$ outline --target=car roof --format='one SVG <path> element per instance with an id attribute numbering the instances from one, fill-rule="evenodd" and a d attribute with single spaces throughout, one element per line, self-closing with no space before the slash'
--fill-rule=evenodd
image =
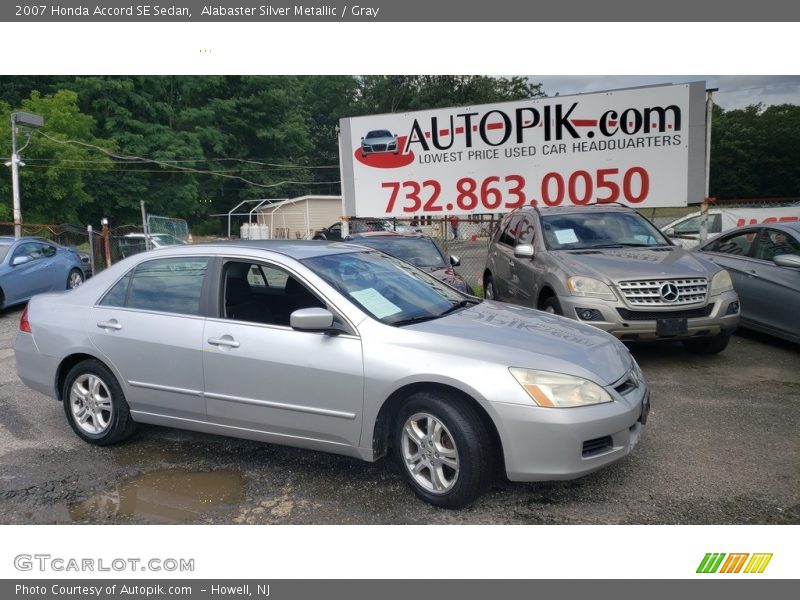
<path id="1" fill-rule="evenodd" d="M 794 222 L 781 222 L 759 223 L 750 224 L 723 231 L 721 234 L 715 234 L 714 238 L 725 236 L 741 231 L 752 230 L 764 228 L 769 228 L 778 230 L 782 230 L 800 237 L 800 221 Z"/>
<path id="2" fill-rule="evenodd" d="M 264 250 L 284 255 L 297 260 L 339 254 L 364 251 L 363 247 L 342 242 L 333 242 L 317 240 L 233 240 L 178 246 L 171 246 L 153 251 L 166 254 L 175 253 L 185 253 L 190 248 L 194 254 L 194 249 L 198 249 L 197 253 L 201 253 L 205 250 L 212 249 L 219 250 L 213 254 L 224 254 L 225 250 Z"/>
<path id="3" fill-rule="evenodd" d="M 539 212 L 543 217 L 551 214 L 577 214 L 581 213 L 606 211 L 617 212 L 636 212 L 632 208 L 624 205 L 614 204 L 591 204 L 583 206 L 566 206 L 550 207 L 532 208 L 526 209 Z"/>
<path id="4" fill-rule="evenodd" d="M 418 232 L 400 231 L 376 231 L 370 232 L 355 233 L 349 236 L 348 239 L 373 239 L 377 238 L 394 239 L 431 239 L 426 235 Z"/>

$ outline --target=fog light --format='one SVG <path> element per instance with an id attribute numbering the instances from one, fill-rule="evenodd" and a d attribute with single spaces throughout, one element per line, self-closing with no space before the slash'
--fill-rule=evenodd
<path id="1" fill-rule="evenodd" d="M 598 309 L 582 308 L 575 308 L 576 312 L 578 316 L 581 320 L 588 321 L 602 321 L 603 317 L 602 313 Z"/>
<path id="2" fill-rule="evenodd" d="M 734 301 L 729 304 L 727 310 L 726 315 L 729 315 L 736 314 L 740 311 L 739 301 Z"/>

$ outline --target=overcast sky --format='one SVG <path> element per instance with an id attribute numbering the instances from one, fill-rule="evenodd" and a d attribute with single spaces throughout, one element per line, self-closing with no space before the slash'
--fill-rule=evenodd
<path id="1" fill-rule="evenodd" d="M 701 75 L 689 76 L 612 76 L 590 75 L 588 76 L 531 76 L 531 81 L 543 83 L 542 90 L 549 96 L 601 91 L 605 90 L 656 84 L 677 83 L 704 80 L 708 88 L 720 88 L 715 94 L 715 103 L 728 110 L 736 109 L 761 102 L 766 105 L 779 104 L 800 104 L 800 76 L 769 76 L 765 75 L 745 76 L 705 76 Z"/>

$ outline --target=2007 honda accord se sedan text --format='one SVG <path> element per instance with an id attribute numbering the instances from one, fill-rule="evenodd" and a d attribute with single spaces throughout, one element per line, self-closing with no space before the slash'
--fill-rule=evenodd
<path id="1" fill-rule="evenodd" d="M 345 243 L 261 241 L 172 247 L 139 254 L 116 264 L 72 291 L 35 296 L 23 313 L 15 345 L 18 375 L 29 387 L 62 401 L 69 424 L 81 439 L 101 446 L 129 438 L 136 423 L 148 423 L 339 453 L 371 461 L 394 453 L 408 482 L 419 497 L 437 506 L 460 507 L 477 498 L 500 463 L 510 480 L 533 481 L 577 478 L 626 456 L 636 444 L 649 410 L 649 390 L 641 371 L 623 344 L 599 329 L 557 316 L 465 295 L 408 264 L 378 252 Z"/>

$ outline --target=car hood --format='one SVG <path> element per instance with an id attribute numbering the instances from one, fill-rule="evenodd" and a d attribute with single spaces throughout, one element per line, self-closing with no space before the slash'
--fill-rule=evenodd
<path id="1" fill-rule="evenodd" d="M 564 265 L 569 274 L 603 278 L 609 283 L 626 280 L 656 277 L 679 277 L 683 278 L 708 277 L 717 270 L 710 262 L 703 258 L 677 247 L 656 247 L 652 248 L 636 248 L 581 250 L 561 250 L 552 252 Z"/>
<path id="2" fill-rule="evenodd" d="M 603 331 L 576 321 L 527 308 L 486 300 L 477 305 L 442 318 L 405 327 L 410 330 L 444 337 L 441 343 L 452 352 L 455 347 L 461 352 L 512 366 L 564 373 L 586 378 L 608 385 L 617 381 L 630 371 L 634 362 L 623 344 Z"/>

